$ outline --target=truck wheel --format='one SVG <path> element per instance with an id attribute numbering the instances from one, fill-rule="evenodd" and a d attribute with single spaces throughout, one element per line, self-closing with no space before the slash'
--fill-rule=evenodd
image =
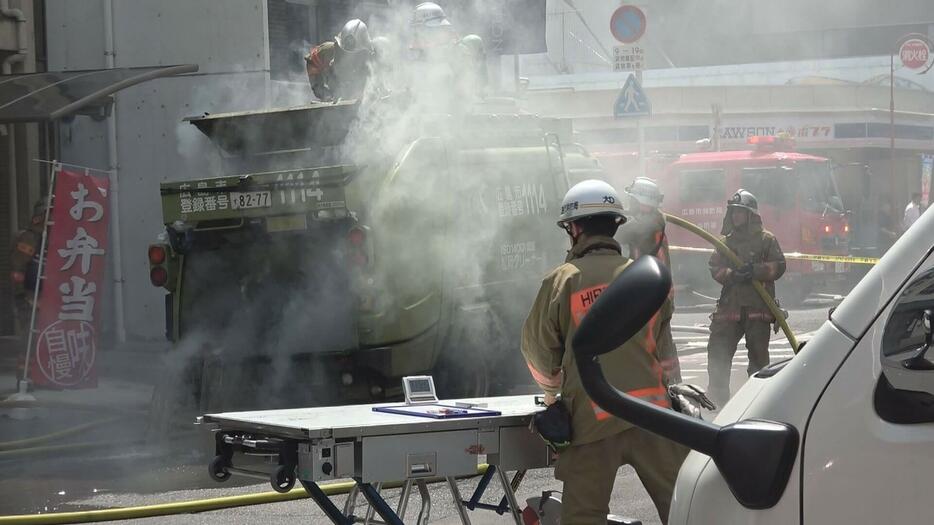
<path id="1" fill-rule="evenodd" d="M 231 476 L 230 472 L 227 470 L 228 462 L 226 458 L 222 455 L 217 455 L 210 463 L 208 469 L 210 477 L 218 482 L 223 482 L 228 480 Z"/>
<path id="2" fill-rule="evenodd" d="M 466 359 L 453 359 L 445 358 L 439 362 L 434 374 L 435 381 L 439 396 L 443 399 L 476 398 L 489 396 L 490 391 L 490 371 L 486 361 L 482 356 L 464 356 Z"/>
<path id="3" fill-rule="evenodd" d="M 296 481 L 295 470 L 294 466 L 280 465 L 272 474 L 270 477 L 270 481 L 273 489 L 277 492 L 282 493 L 288 493 L 294 486 Z"/>
<path id="4" fill-rule="evenodd" d="M 496 324 L 491 321 L 489 312 L 477 313 L 473 317 L 460 319 L 452 331 L 445 339 L 434 373 L 436 386 L 440 397 L 447 399 L 486 397 L 491 391 L 493 368 L 491 356 L 499 355 L 502 350 L 496 346 L 501 339 L 496 331 Z"/>

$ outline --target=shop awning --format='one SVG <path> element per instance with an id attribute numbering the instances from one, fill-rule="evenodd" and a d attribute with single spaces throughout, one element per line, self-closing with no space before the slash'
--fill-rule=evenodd
<path id="1" fill-rule="evenodd" d="M 198 71 L 196 64 L 164 66 L 104 69 L 77 71 L 62 71 L 8 75 L 0 75 L 0 124 L 49 121 L 78 114 L 101 114 L 101 108 L 109 104 L 108 96 L 123 89 L 149 80 Z"/>

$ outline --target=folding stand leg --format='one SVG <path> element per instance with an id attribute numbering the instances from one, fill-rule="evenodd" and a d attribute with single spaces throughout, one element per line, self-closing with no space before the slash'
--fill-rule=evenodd
<path id="1" fill-rule="evenodd" d="M 409 499 L 411 494 L 412 486 L 413 482 L 410 478 L 404 481 L 397 510 L 397 515 L 404 521 Z"/>
<path id="2" fill-rule="evenodd" d="M 371 505 L 368 510 L 365 518 L 364 525 L 370 525 L 375 513 L 375 508 Z M 382 485 L 381 481 L 375 485 L 375 490 L 377 494 L 381 494 Z"/>
<path id="3" fill-rule="evenodd" d="M 341 512 L 321 489 L 316 483 L 300 480 L 302 485 L 314 501 L 335 525 L 353 525 L 354 520 L 341 513 Z"/>
<path id="4" fill-rule="evenodd" d="M 512 479 L 511 484 L 512 492 L 515 493 L 518 489 L 525 476 L 526 471 L 522 470 L 516 472 Z M 494 510 L 501 515 L 507 511 L 509 507 L 509 503 L 505 494 L 500 502 L 498 508 Z"/>
<path id="5" fill-rule="evenodd" d="M 508 503 L 510 511 L 516 524 L 517 525 L 523 525 L 521 514 L 517 500 L 511 484 L 507 477 L 506 472 L 502 470 L 498 470 L 497 473 Z"/>
<path id="6" fill-rule="evenodd" d="M 454 503 L 459 515 L 462 525 L 471 525 L 463 500 L 461 498 L 456 479 L 453 477 L 448 477 L 447 480 Z"/>
<path id="7" fill-rule="evenodd" d="M 421 499 L 421 506 L 417 521 L 417 525 L 427 525 L 429 520 L 431 507 L 430 494 L 423 478 L 416 481 Z"/>
<path id="8" fill-rule="evenodd" d="M 480 500 L 497 470 L 495 465 L 489 465 L 486 471 L 480 480 L 470 500 L 465 502 L 466 508 L 472 511 L 475 510 L 480 503 Z"/>
<path id="9" fill-rule="evenodd" d="M 343 512 L 344 516 L 352 516 L 354 512 L 357 498 L 359 493 L 359 487 L 355 484 L 352 488 L 348 495 L 344 505 Z"/>
<path id="10" fill-rule="evenodd" d="M 357 481 L 360 491 L 364 496 L 370 505 L 382 519 L 386 525 L 404 525 L 402 521 L 371 484 Z"/>

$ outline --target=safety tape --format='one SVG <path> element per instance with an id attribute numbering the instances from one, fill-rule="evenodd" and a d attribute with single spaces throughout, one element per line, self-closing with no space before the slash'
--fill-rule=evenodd
<path id="1" fill-rule="evenodd" d="M 804 254 L 796 252 L 784 253 L 785 259 L 806 260 L 821 262 L 843 263 L 873 265 L 878 264 L 880 258 L 845 256 Z M 705 253 L 709 254 L 714 252 L 715 250 L 711 248 L 703 248 L 676 246 L 670 246 L 670 251 Z"/>

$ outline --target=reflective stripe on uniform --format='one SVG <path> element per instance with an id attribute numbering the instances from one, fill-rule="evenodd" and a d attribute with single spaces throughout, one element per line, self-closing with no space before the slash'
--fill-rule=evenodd
<path id="1" fill-rule="evenodd" d="M 577 327 L 590 308 L 602 292 L 607 288 L 608 284 L 601 284 L 572 294 L 570 303 L 571 315 L 572 320 Z"/>
<path id="2" fill-rule="evenodd" d="M 35 254 L 35 247 L 27 243 L 19 242 L 16 247 L 17 251 L 25 254 L 31 257 Z"/>
<path id="3" fill-rule="evenodd" d="M 674 358 L 660 360 L 660 364 L 665 371 L 670 371 L 678 369 L 680 364 L 678 360 Z"/>
<path id="4" fill-rule="evenodd" d="M 561 384 L 561 379 L 559 374 L 550 375 L 544 374 L 536 369 L 531 363 L 527 363 L 528 368 L 536 383 L 543 387 L 556 388 L 560 388 Z"/>
<path id="5" fill-rule="evenodd" d="M 738 322 L 743 319 L 743 315 L 739 312 L 732 311 L 734 312 L 716 312 L 711 315 L 711 321 L 717 321 Z M 772 314 L 765 312 L 747 312 L 745 315 L 745 320 L 756 321 L 774 322 L 775 318 Z"/>
<path id="6" fill-rule="evenodd" d="M 626 391 L 626 394 L 637 398 L 643 401 L 665 408 L 670 408 L 670 401 L 668 397 L 667 390 L 661 386 Z M 613 416 L 601 408 L 595 402 L 591 401 L 595 416 L 598 421 L 605 421 Z"/>

